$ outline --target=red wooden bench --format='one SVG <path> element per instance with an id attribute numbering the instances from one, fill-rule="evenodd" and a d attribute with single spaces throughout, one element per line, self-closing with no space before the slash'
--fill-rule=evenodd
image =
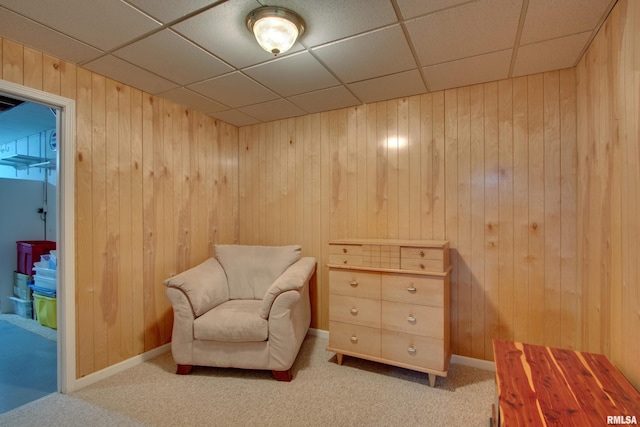
<path id="1" fill-rule="evenodd" d="M 495 361 L 498 402 L 498 413 L 494 410 L 492 424 L 496 426 L 580 426 L 635 425 L 640 424 L 640 394 L 606 357 L 602 355 L 501 340 L 495 339 L 493 343 Z"/>

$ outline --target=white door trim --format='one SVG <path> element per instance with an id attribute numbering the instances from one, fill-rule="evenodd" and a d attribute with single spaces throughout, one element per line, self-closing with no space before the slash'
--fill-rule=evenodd
<path id="1" fill-rule="evenodd" d="M 6 81 L 0 79 L 0 92 L 15 98 L 60 108 L 60 127 L 58 136 L 57 163 L 58 178 L 57 205 L 57 246 L 59 262 L 58 269 L 57 309 L 58 333 L 57 357 L 58 369 L 58 392 L 67 393 L 74 391 L 77 385 L 76 372 L 76 362 L 75 283 L 75 123 L 76 113 L 74 100 L 27 87 Z"/>

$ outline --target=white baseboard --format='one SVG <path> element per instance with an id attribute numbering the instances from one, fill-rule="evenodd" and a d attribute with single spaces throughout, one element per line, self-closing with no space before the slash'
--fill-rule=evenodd
<path id="1" fill-rule="evenodd" d="M 171 350 L 171 342 L 164 345 L 106 368 L 99 371 L 76 380 L 68 392 L 75 391 L 119 373 L 165 353 Z M 452 356 L 451 363 L 462 365 L 495 372 L 495 364 L 489 361 L 462 356 L 453 354 Z M 326 339 L 329 339 L 329 331 L 313 328 L 308 329 L 308 335 L 315 336 Z"/>
<path id="2" fill-rule="evenodd" d="M 451 359 L 451 363 L 462 365 L 485 370 L 495 372 L 495 366 L 494 362 L 463 356 L 453 354 Z"/>
<path id="3" fill-rule="evenodd" d="M 167 352 L 171 349 L 171 342 L 144 353 L 123 361 L 94 373 L 78 379 L 68 392 L 75 391 L 124 371 Z"/>
<path id="4" fill-rule="evenodd" d="M 493 362 L 454 354 L 451 359 L 451 363 L 472 367 L 489 371 L 495 372 L 495 365 Z M 308 329 L 308 335 L 316 336 L 321 338 L 328 339 L 329 337 L 329 331 L 313 328 Z"/>

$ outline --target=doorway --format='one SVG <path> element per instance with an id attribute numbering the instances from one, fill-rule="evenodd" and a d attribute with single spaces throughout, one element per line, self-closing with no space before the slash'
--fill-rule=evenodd
<path id="1" fill-rule="evenodd" d="M 75 145 L 75 101 L 70 99 L 6 81 L 0 80 L 0 94 L 13 98 L 44 105 L 58 110 L 57 119 L 57 137 L 56 168 L 58 172 L 58 190 L 56 194 L 56 212 L 58 236 L 57 248 L 58 256 L 57 322 L 58 326 L 57 359 L 57 388 L 60 393 L 67 393 L 73 391 L 76 385 L 75 352 L 75 240 L 74 183 L 75 167 L 74 161 Z"/>
<path id="2" fill-rule="evenodd" d="M 0 328 L 0 414 L 57 391 L 57 337 L 56 326 L 56 279 L 55 258 L 45 266 L 41 261 L 34 277 L 32 262 L 40 261 L 39 254 L 49 253 L 57 240 L 56 201 L 58 174 L 55 160 L 58 110 L 40 104 L 13 99 L 0 95 L 0 197 L 4 202 L 0 207 L 0 306 Z M 30 277 L 34 278 L 36 287 L 28 283 Z M 27 261 L 28 253 L 32 253 L 32 261 Z M 19 255 L 16 266 L 16 248 Z M 24 242 L 16 246 L 17 241 Z"/>

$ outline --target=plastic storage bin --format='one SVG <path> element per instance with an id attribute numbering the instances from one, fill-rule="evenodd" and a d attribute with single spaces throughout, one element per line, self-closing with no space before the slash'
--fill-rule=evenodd
<path id="1" fill-rule="evenodd" d="M 22 317 L 28 318 L 32 318 L 33 312 L 32 300 L 25 300 L 15 297 L 9 297 L 13 304 L 13 309 L 14 313 Z"/>
<path id="2" fill-rule="evenodd" d="M 33 302 L 38 322 L 42 325 L 53 329 L 57 329 L 57 299 L 36 294 L 33 294 L 34 300 Z"/>
<path id="3" fill-rule="evenodd" d="M 22 274 L 31 275 L 34 262 L 39 261 L 41 256 L 48 253 L 52 250 L 56 250 L 56 242 L 43 240 L 39 240 L 37 241 L 17 241 L 17 271 Z"/>
<path id="4" fill-rule="evenodd" d="M 49 268 L 48 267 L 49 264 L 44 262 L 37 262 L 33 264 L 35 265 L 33 269 L 35 271 L 35 275 L 41 277 L 54 278 L 55 280 L 57 273 L 56 275 L 57 270 Z"/>
<path id="5" fill-rule="evenodd" d="M 54 290 L 54 292 L 57 288 L 56 282 L 56 278 L 52 277 L 42 276 L 38 274 L 37 274 L 33 276 L 34 281 L 34 285 L 37 287 L 44 288 L 50 290 Z"/>
<path id="6" fill-rule="evenodd" d="M 14 273 L 13 292 L 15 296 L 23 300 L 32 300 L 32 290 L 28 285 L 32 280 L 30 276 L 21 273 L 15 272 Z"/>

